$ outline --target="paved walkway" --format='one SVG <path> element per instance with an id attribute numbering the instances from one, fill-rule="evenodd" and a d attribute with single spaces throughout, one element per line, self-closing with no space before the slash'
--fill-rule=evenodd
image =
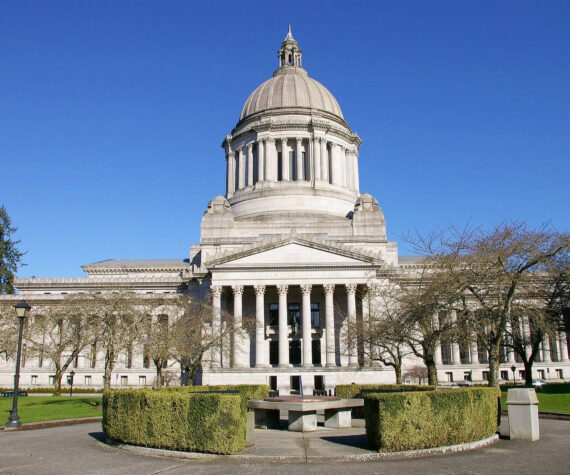
<path id="1" fill-rule="evenodd" d="M 365 462 L 340 461 L 342 456 L 366 453 L 364 429 L 322 430 L 306 434 L 267 430 L 256 430 L 256 447 L 245 450 L 247 454 L 294 456 L 297 463 L 245 463 L 234 460 L 220 462 L 218 458 L 209 462 L 141 455 L 104 444 L 100 424 L 95 423 L 30 431 L 0 433 L 0 473 L 19 474 L 56 474 L 79 473 L 85 474 L 120 473 L 137 475 L 163 473 L 171 474 L 186 473 L 284 473 L 298 472 L 311 473 L 405 473 L 415 474 L 448 473 L 491 474 L 495 473 L 546 474 L 568 473 L 570 462 L 570 422 L 540 419 L 541 440 L 537 442 L 521 442 L 501 440 L 489 447 L 469 452 L 415 459 Z M 319 456 L 325 456 L 321 463 L 316 462 Z M 505 423 L 501 430 L 507 430 Z"/>

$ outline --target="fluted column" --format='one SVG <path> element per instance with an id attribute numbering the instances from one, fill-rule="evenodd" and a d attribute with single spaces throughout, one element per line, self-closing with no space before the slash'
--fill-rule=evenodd
<path id="1" fill-rule="evenodd" d="M 265 140 L 266 147 L 265 152 L 265 167 L 266 179 L 272 181 L 277 181 L 277 153 L 275 139 L 270 137 Z"/>
<path id="2" fill-rule="evenodd" d="M 334 310 L 334 301 L 333 299 L 335 287 L 333 283 L 324 285 L 325 299 L 325 322 L 326 344 L 326 367 L 336 367 L 335 342 Z"/>
<path id="3" fill-rule="evenodd" d="M 522 330 L 523 340 L 525 343 L 524 348 L 525 346 L 525 353 L 527 360 L 530 356 L 532 351 L 531 342 L 530 327 L 527 319 L 523 317 L 521 320 L 522 320 Z"/>
<path id="4" fill-rule="evenodd" d="M 256 334 L 255 349 L 256 353 L 255 358 L 255 367 L 264 367 L 268 366 L 265 356 L 265 326 L 264 303 L 264 296 L 266 288 L 264 285 L 256 285 L 254 288 L 256 295 Z"/>
<path id="5" fill-rule="evenodd" d="M 327 142 L 325 138 L 321 138 L 320 143 L 321 147 L 320 148 L 321 170 L 321 179 L 324 181 L 329 182 L 329 163 L 327 146 Z"/>
<path id="6" fill-rule="evenodd" d="M 362 323 L 367 332 L 372 330 L 372 323 L 370 320 L 370 289 L 367 284 L 362 294 L 361 302 L 362 308 Z M 373 365 L 375 360 L 373 352 L 374 346 L 370 341 L 369 347 L 365 352 L 364 356 L 365 360 L 364 363 L 367 367 Z"/>
<path id="7" fill-rule="evenodd" d="M 343 167 L 345 171 L 345 177 L 344 186 L 347 188 L 352 190 L 353 186 L 352 173 L 353 169 L 352 168 L 352 157 L 350 152 L 348 149 L 344 149 L 342 155 L 344 159 L 345 166 Z"/>
<path id="8" fill-rule="evenodd" d="M 279 367 L 289 367 L 289 350 L 287 316 L 287 301 L 288 285 L 277 285 L 279 297 L 278 312 L 278 328 L 279 336 L 278 334 L 279 348 Z"/>
<path id="9" fill-rule="evenodd" d="M 243 286 L 232 286 L 234 302 L 234 322 L 233 345 L 233 357 L 232 368 L 241 368 L 245 366 L 244 345 L 244 338 L 242 324 L 242 298 L 244 289 Z"/>
<path id="10" fill-rule="evenodd" d="M 314 178 L 317 182 L 321 180 L 321 160 L 320 139 L 317 137 L 313 137 L 313 151 L 314 173 Z"/>
<path id="11" fill-rule="evenodd" d="M 257 143 L 258 163 L 258 181 L 260 182 L 264 181 L 264 177 L 265 169 L 264 165 L 265 157 L 265 143 L 263 139 L 259 139 Z"/>
<path id="12" fill-rule="evenodd" d="M 435 344 L 434 357 L 434 363 L 438 366 L 442 364 L 441 342 L 438 338 L 436 345 Z M 434 312 L 432 316 L 432 327 L 435 332 L 439 331 L 439 319 L 438 312 Z"/>
<path id="13" fill-rule="evenodd" d="M 238 189 L 240 190 L 244 188 L 245 186 L 245 158 L 244 149 L 245 148 L 241 147 L 238 152 Z"/>
<path id="14" fill-rule="evenodd" d="M 357 151 L 353 151 L 353 171 L 354 185 L 353 183 L 354 188 L 353 188 L 357 193 L 359 190 L 359 180 L 358 159 L 358 153 Z"/>
<path id="15" fill-rule="evenodd" d="M 302 151 L 302 139 L 297 137 L 296 142 L 296 160 L 297 168 L 296 173 L 297 171 L 296 177 L 297 181 L 305 180 L 304 171 Z"/>
<path id="16" fill-rule="evenodd" d="M 253 183 L 253 173 L 254 169 L 253 152 L 253 143 L 249 143 L 248 145 L 247 143 L 247 155 L 248 153 L 247 162 L 247 185 L 252 187 Z"/>
<path id="17" fill-rule="evenodd" d="M 227 156 L 227 194 L 228 198 L 232 196 L 235 191 L 235 153 L 232 151 L 228 151 Z"/>
<path id="18" fill-rule="evenodd" d="M 543 339 L 543 357 L 542 361 L 545 362 L 551 362 L 550 342 L 549 339 L 548 335 L 545 335 Z"/>
<path id="19" fill-rule="evenodd" d="M 292 179 L 291 174 L 289 158 L 289 150 L 287 144 L 287 138 L 281 138 L 281 150 L 282 160 L 281 164 L 282 168 L 281 170 L 282 174 L 282 181 L 289 181 Z"/>
<path id="20" fill-rule="evenodd" d="M 308 284 L 301 285 L 302 297 L 302 322 L 303 354 L 303 367 L 313 367 L 312 352 L 311 320 L 311 302 L 310 300 L 312 285 Z"/>
<path id="21" fill-rule="evenodd" d="M 471 357 L 471 363 L 473 364 L 477 364 L 479 363 L 478 350 L 477 339 L 477 335 L 473 333 L 472 338 L 470 343 Z"/>
<path id="22" fill-rule="evenodd" d="M 568 350 L 567 341 L 567 337 L 566 333 L 563 329 L 560 333 L 559 341 L 560 345 L 560 361 L 564 362 L 568 362 L 569 361 Z"/>
<path id="23" fill-rule="evenodd" d="M 454 340 L 451 345 L 452 347 L 452 364 L 457 365 L 461 364 L 460 352 L 460 348 L 458 343 Z M 457 315 L 455 310 L 450 311 L 450 318 L 452 323 L 455 324 L 457 320 Z"/>
<path id="24" fill-rule="evenodd" d="M 212 326 L 213 338 L 221 338 L 221 297 L 223 288 L 220 286 L 211 286 L 212 302 Z M 212 367 L 217 368 L 221 367 L 221 346 L 214 345 L 212 353 Z"/>
<path id="25" fill-rule="evenodd" d="M 354 367 L 358 366 L 357 344 L 356 325 L 356 305 L 355 296 L 357 285 L 355 284 L 346 284 L 347 300 L 348 327 L 349 335 L 348 341 L 349 361 L 349 366 Z"/>

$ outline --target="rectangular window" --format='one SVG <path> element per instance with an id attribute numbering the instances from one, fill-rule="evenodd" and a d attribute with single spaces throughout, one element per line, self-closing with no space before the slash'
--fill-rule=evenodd
<path id="1" fill-rule="evenodd" d="M 482 374 L 482 379 L 485 381 L 489 381 L 489 371 L 483 371 Z"/>
<path id="2" fill-rule="evenodd" d="M 461 364 L 467 364 L 471 363 L 469 346 L 460 343 L 460 360 Z"/>
<path id="3" fill-rule="evenodd" d="M 298 376 L 291 376 L 290 379 L 290 388 L 292 393 L 294 392 L 299 393 L 300 389 L 301 379 L 301 377 L 297 375 Z"/>
<path id="4" fill-rule="evenodd" d="M 321 349 L 320 340 L 312 340 L 312 361 L 313 365 L 321 365 Z"/>
<path id="5" fill-rule="evenodd" d="M 84 385 L 88 387 L 92 385 L 92 377 L 90 375 L 86 375 L 84 378 Z"/>
<path id="6" fill-rule="evenodd" d="M 509 379 L 509 372 L 506 370 L 501 370 L 500 373 L 500 378 L 503 380 L 508 381 Z"/>
<path id="7" fill-rule="evenodd" d="M 321 375 L 315 375 L 314 378 L 314 389 L 320 391 L 324 390 L 325 389 L 324 384 L 324 377 Z"/>
<path id="8" fill-rule="evenodd" d="M 447 372 L 445 373 L 446 377 L 446 381 L 448 382 L 452 382 L 454 381 L 453 377 L 453 373 L 451 372 Z"/>
<path id="9" fill-rule="evenodd" d="M 283 180 L 282 165 L 282 153 L 280 152 L 278 152 L 277 157 L 277 179 L 278 181 L 282 181 Z"/>
<path id="10" fill-rule="evenodd" d="M 43 351 L 40 350 L 40 352 L 38 358 L 38 366 L 40 369 L 43 365 Z"/>
<path id="11" fill-rule="evenodd" d="M 465 372 L 464 373 L 464 381 L 471 382 L 472 380 L 472 375 L 471 371 L 467 371 Z"/>
<path id="12" fill-rule="evenodd" d="M 315 303 L 311 303 L 311 323 L 312 327 L 319 327 L 320 325 L 320 314 L 319 303 L 313 302 Z"/>
<path id="13" fill-rule="evenodd" d="M 278 349 L 279 345 L 279 342 L 274 340 L 270 340 L 269 345 L 269 360 L 270 365 L 277 366 L 279 362 L 278 357 L 279 359 L 279 353 Z"/>
<path id="14" fill-rule="evenodd" d="M 79 356 L 78 354 L 77 354 L 74 359 L 73 366 L 74 368 L 78 368 Z"/>
<path id="15" fill-rule="evenodd" d="M 258 183 L 256 182 L 261 181 L 259 178 L 258 174 L 259 168 L 259 154 L 257 145 L 254 145 L 254 147 L 252 150 L 253 158 L 252 162 L 253 166 L 253 183 Z"/>
<path id="16" fill-rule="evenodd" d="M 556 378 L 562 380 L 563 378 L 563 370 L 561 369 L 557 369 L 555 370 L 556 372 Z"/>
<path id="17" fill-rule="evenodd" d="M 538 379 L 543 379 L 544 381 L 545 377 L 545 371 L 541 369 L 539 370 L 537 370 Z"/>
<path id="18" fill-rule="evenodd" d="M 442 340 L 441 347 L 442 363 L 446 365 L 450 365 L 452 362 L 452 352 L 451 343 L 443 341 Z"/>
<path id="19" fill-rule="evenodd" d="M 519 378 L 522 380 L 524 380 L 526 376 L 526 374 L 524 370 L 519 370 Z"/>
<path id="20" fill-rule="evenodd" d="M 146 386 L 146 376 L 139 376 L 139 386 Z"/>
<path id="21" fill-rule="evenodd" d="M 292 303 L 288 305 L 288 325 L 295 326 L 298 330 L 301 322 L 301 320 L 300 305 L 297 303 Z"/>
<path id="22" fill-rule="evenodd" d="M 297 172 L 296 155 L 294 151 L 290 151 L 289 154 L 290 176 L 290 180 L 293 181 L 297 180 Z"/>
<path id="23" fill-rule="evenodd" d="M 270 390 L 275 391 L 277 391 L 277 376 L 270 376 L 269 378 L 269 382 Z"/>
<path id="24" fill-rule="evenodd" d="M 49 383 L 49 385 L 53 386 L 54 384 L 55 386 L 55 375 L 49 375 L 48 379 Z"/>
<path id="25" fill-rule="evenodd" d="M 128 386 L 128 376 L 121 376 L 121 386 Z"/>
<path id="26" fill-rule="evenodd" d="M 301 341 L 299 340 L 292 340 L 290 343 L 290 364 L 295 365 L 300 365 L 301 363 Z"/>
<path id="27" fill-rule="evenodd" d="M 268 309 L 269 326 L 278 326 L 278 304 L 276 303 L 270 303 Z"/>
<path id="28" fill-rule="evenodd" d="M 38 378 L 37 375 L 31 375 L 31 384 L 32 386 L 36 386 L 38 384 L 37 382 Z"/>
<path id="29" fill-rule="evenodd" d="M 310 166 L 309 162 L 308 157 L 305 151 L 302 152 L 303 166 L 304 166 L 303 175 L 304 179 L 307 180 L 307 181 L 311 179 L 310 174 Z"/>

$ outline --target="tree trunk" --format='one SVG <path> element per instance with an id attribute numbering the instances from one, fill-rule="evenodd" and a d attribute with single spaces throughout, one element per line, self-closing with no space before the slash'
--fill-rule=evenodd
<path id="1" fill-rule="evenodd" d="M 524 362 L 525 374 L 525 385 L 531 387 L 532 387 L 532 373 L 533 361 L 527 361 L 525 358 Z"/>
<path id="2" fill-rule="evenodd" d="M 395 373 L 396 377 L 396 383 L 397 385 L 401 385 L 402 383 L 402 367 L 401 363 L 396 363 L 394 366 Z"/>
<path id="3" fill-rule="evenodd" d="M 499 362 L 495 355 L 492 355 L 492 351 L 489 354 L 489 387 L 499 387 L 499 380 L 498 376 L 499 366 Z"/>
<path id="4" fill-rule="evenodd" d="M 432 361 L 425 361 L 426 367 L 427 367 L 428 377 L 428 384 L 432 386 L 436 386 L 438 385 L 438 381 L 437 370 L 435 363 Z"/>
<path id="5" fill-rule="evenodd" d="M 54 377 L 54 390 L 53 395 L 56 396 L 60 396 L 61 394 L 61 381 L 63 376 L 63 372 L 59 370 L 56 370 Z"/>
<path id="6" fill-rule="evenodd" d="M 156 372 L 156 387 L 158 388 L 162 387 L 163 383 L 162 368 L 162 362 L 158 362 L 158 364 L 155 360 Z"/>
<path id="7" fill-rule="evenodd" d="M 104 389 L 106 390 L 110 389 L 111 385 L 111 379 L 112 373 L 114 366 L 114 350 L 108 349 L 105 354 L 104 383 Z"/>

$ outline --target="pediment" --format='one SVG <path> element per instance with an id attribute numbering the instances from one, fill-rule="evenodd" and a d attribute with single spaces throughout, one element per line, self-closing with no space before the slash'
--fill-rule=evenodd
<path id="1" fill-rule="evenodd" d="M 288 239 L 278 242 L 271 242 L 225 256 L 211 263 L 211 266 L 219 269 L 241 267 L 247 268 L 256 267 L 268 267 L 341 266 L 367 266 L 380 264 L 379 259 L 344 248 L 341 244 L 337 246 L 303 239 Z"/>

